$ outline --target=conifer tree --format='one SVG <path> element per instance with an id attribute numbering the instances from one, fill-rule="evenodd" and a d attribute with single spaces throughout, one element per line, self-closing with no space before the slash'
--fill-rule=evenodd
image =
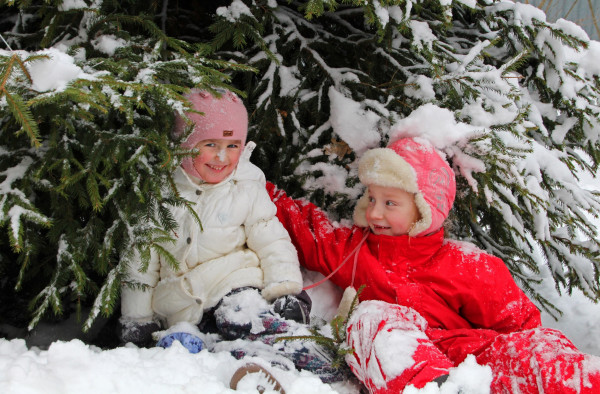
<path id="1" fill-rule="evenodd" d="M 599 195 L 580 186 L 579 175 L 598 171 L 600 118 L 600 72 L 592 60 L 600 58 L 598 43 L 590 41 L 582 30 L 567 22 L 546 23 L 544 13 L 528 5 L 493 0 L 310 0 L 306 1 L 236 0 L 147 3 L 136 0 L 86 2 L 87 8 L 67 8 L 59 1 L 1 2 L 0 31 L 6 44 L 0 53 L 0 224 L 8 236 L 0 238 L 0 274 L 14 278 L 14 286 L 33 295 L 32 326 L 50 309 L 59 312 L 76 300 L 95 304 L 85 327 L 100 313 L 113 313 L 124 268 L 135 249 L 145 256 L 177 233 L 167 208 L 170 204 L 184 204 L 170 185 L 170 174 L 182 154 L 168 135 L 174 108 L 182 109 L 182 92 L 189 86 L 217 86 L 227 83 L 245 93 L 251 121 L 250 139 L 259 143 L 252 158 L 273 182 L 295 197 L 309 198 L 338 220 L 346 223 L 362 190 L 356 176 L 357 160 L 366 149 L 383 145 L 400 130 L 430 139 L 447 157 L 458 177 L 458 196 L 450 219 L 449 236 L 470 241 L 503 259 L 519 283 L 546 309 L 554 308 L 535 291 L 540 267 L 549 267 L 558 290 L 580 288 L 590 299 L 600 299 L 599 240 L 593 220 L 600 208 Z M 85 77 L 74 79 L 68 86 L 44 91 L 34 88 L 27 67 L 44 61 L 58 50 L 73 58 Z M 446 120 L 443 139 L 418 121 L 428 117 Z"/>
<path id="2" fill-rule="evenodd" d="M 251 123 L 258 149 L 254 159 L 267 173 L 267 178 L 296 197 L 306 197 L 340 220 L 351 218 L 352 206 L 362 191 L 356 180 L 357 159 L 368 148 L 385 146 L 390 136 L 400 131 L 430 139 L 446 156 L 458 175 L 458 195 L 451 216 L 450 237 L 472 241 L 483 249 L 503 259 L 518 282 L 546 311 L 558 311 L 536 291 L 540 267 L 548 266 L 558 291 L 580 289 L 594 301 L 600 297 L 599 237 L 592 217 L 598 218 L 599 193 L 583 189 L 579 183 L 580 174 L 595 174 L 598 168 L 600 120 L 599 71 L 591 59 L 598 59 L 599 47 L 578 26 L 566 21 L 547 23 L 543 12 L 529 5 L 489 0 L 444 0 L 334 1 L 312 0 L 307 2 L 237 1 L 218 10 L 214 42 L 223 57 L 258 68 L 258 76 L 249 74 L 237 81 L 247 93 L 253 112 Z M 415 120 L 446 118 L 448 133 L 443 138 Z M 252 39 L 260 34 L 261 39 L 242 46 L 240 37 Z"/>
<path id="3" fill-rule="evenodd" d="M 32 296 L 30 329 L 51 311 L 58 314 L 86 304 L 92 308 L 82 328 L 88 329 L 98 314 L 111 315 L 115 309 L 126 266 L 135 254 L 147 262 L 152 249 L 178 263 L 160 246 L 176 238 L 177 224 L 168 210 L 169 206 L 187 204 L 175 191 L 170 175 L 184 153 L 170 134 L 174 111 L 183 109 L 186 103 L 182 95 L 188 87 L 212 88 L 224 85 L 229 78 L 222 70 L 245 67 L 209 58 L 211 50 L 207 45 L 190 43 L 168 37 L 154 22 L 152 11 L 142 2 L 96 2 L 87 7 L 82 3 L 74 8 L 66 8 L 58 2 L 22 2 L 19 6 L 8 4 L 0 7 L 2 35 L 6 49 L 0 51 L 1 108 L 0 128 L 0 223 L 3 229 L 0 270 L 13 290 L 4 283 L 2 291 L 15 290 Z M 35 67 L 57 74 L 57 78 L 33 80 Z M 66 86 L 52 85 L 62 80 L 63 72 L 73 73 Z"/>

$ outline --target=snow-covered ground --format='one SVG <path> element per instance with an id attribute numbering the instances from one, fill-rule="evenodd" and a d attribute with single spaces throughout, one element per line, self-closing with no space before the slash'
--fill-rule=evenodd
<path id="1" fill-rule="evenodd" d="M 167 349 L 159 348 L 138 348 L 132 345 L 106 350 L 87 345 L 80 340 L 54 341 L 46 351 L 36 347 L 28 348 L 24 339 L 0 340 L 0 392 L 7 394 L 21 394 L 38 393 L 51 394 L 142 393 L 146 394 L 163 393 L 195 393 L 212 394 L 235 392 L 229 388 L 229 381 L 235 370 L 245 362 L 252 361 L 267 366 L 264 360 L 255 358 L 235 359 L 227 352 L 210 353 L 206 349 L 197 354 L 191 354 L 178 343 Z M 549 299 L 565 312 L 558 322 L 544 314 L 544 325 L 562 330 L 581 350 L 600 356 L 600 305 L 593 304 L 580 293 L 559 297 L 548 279 L 544 288 Z M 287 394 L 334 393 L 359 394 L 359 388 L 351 382 L 324 384 L 317 377 L 306 371 L 286 371 L 275 368 L 270 368 L 281 383 Z M 484 394 L 491 379 L 491 373 L 488 368 L 477 365 L 473 358 L 469 358 L 453 371 L 443 393 L 458 393 L 459 386 L 463 393 Z M 341 294 L 332 284 L 326 283 L 310 291 L 314 302 L 313 313 L 326 319 L 332 317 Z M 256 393 L 253 378 L 249 377 L 238 386 L 238 393 Z M 406 389 L 407 393 L 431 394 L 441 392 L 436 388 L 427 386 L 420 391 Z M 306 276 L 307 282 L 315 282 L 319 277 L 318 273 Z"/>
<path id="2" fill-rule="evenodd" d="M 229 381 L 235 370 L 245 362 L 253 361 L 264 365 L 264 360 L 251 358 L 236 360 L 227 352 L 212 353 L 204 350 L 197 354 L 191 354 L 177 343 L 170 348 L 138 348 L 132 345 L 106 350 L 87 345 L 76 339 L 65 329 L 47 326 L 53 337 L 65 339 L 55 341 L 46 349 L 27 345 L 24 339 L 0 340 L 0 393 L 10 394 L 45 393 L 75 394 L 118 393 L 197 393 L 210 394 L 234 392 L 229 387 Z M 543 313 L 544 326 L 560 329 L 584 352 L 600 356 L 600 305 L 594 304 L 577 291 L 570 295 L 559 296 L 554 288 L 552 278 L 547 274 L 539 289 L 550 301 L 565 313 L 558 321 Z M 68 56 L 55 49 L 49 49 L 48 53 L 55 63 L 39 61 L 36 65 L 37 69 L 30 70 L 34 80 L 35 88 L 41 90 L 60 89 L 68 81 L 78 77 L 87 78 Z M 358 393 L 360 389 L 351 382 L 338 383 L 330 385 L 322 383 L 317 377 L 306 371 L 287 371 L 271 368 L 275 376 L 279 379 L 287 394 L 302 393 Z M 453 371 L 441 392 L 447 394 L 459 392 L 478 394 L 485 393 L 491 379 L 490 369 L 477 365 L 471 357 Z M 321 317 L 326 320 L 332 317 L 340 297 L 340 292 L 328 282 L 312 290 L 314 321 Z M 247 381 L 238 388 L 237 393 L 257 393 L 252 381 Z M 420 393 L 434 394 L 441 391 L 431 386 L 426 386 Z M 38 337 L 46 336 L 45 326 L 40 326 L 35 333 Z M 318 275 L 306 275 L 306 281 L 311 284 L 318 279 Z M 588 186 L 595 187 L 600 183 L 587 178 Z M 403 349 L 391 349 L 397 353 Z M 409 389 L 405 392 L 417 392 Z"/>

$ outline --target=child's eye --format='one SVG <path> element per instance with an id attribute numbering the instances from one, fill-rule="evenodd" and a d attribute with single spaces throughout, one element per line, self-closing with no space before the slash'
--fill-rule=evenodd
<path id="1" fill-rule="evenodd" d="M 373 204 L 375 201 L 376 200 L 372 197 L 369 197 L 368 200 L 369 204 Z"/>
<path id="2" fill-rule="evenodd" d="M 393 201 L 389 200 L 387 202 L 386 200 L 386 205 L 389 206 L 394 206 L 397 204 Z"/>
<path id="3" fill-rule="evenodd" d="M 214 147 L 217 145 L 214 143 L 205 143 L 204 146 L 207 147 Z"/>
<path id="4" fill-rule="evenodd" d="M 239 145 L 235 144 L 230 144 L 226 147 L 228 148 L 235 149 L 239 148 Z"/>

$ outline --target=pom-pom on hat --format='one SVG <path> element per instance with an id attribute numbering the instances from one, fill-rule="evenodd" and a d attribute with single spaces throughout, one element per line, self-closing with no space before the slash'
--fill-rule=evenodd
<path id="1" fill-rule="evenodd" d="M 248 128 L 248 116 L 247 111 L 241 99 L 231 91 L 223 91 L 221 97 L 216 97 L 206 91 L 193 89 L 186 97 L 190 102 L 193 109 L 202 113 L 187 112 L 186 116 L 194 123 L 194 128 L 190 135 L 181 144 L 182 148 L 193 149 L 201 140 L 214 139 L 240 140 L 243 147 L 246 141 Z M 177 137 L 182 135 L 186 127 L 186 121 L 180 114 L 176 112 L 173 134 Z M 187 173 L 198 178 L 201 178 L 193 166 L 193 157 L 187 155 L 182 162 L 182 166 Z"/>
<path id="2" fill-rule="evenodd" d="M 380 186 L 400 188 L 415 195 L 415 202 L 422 218 L 414 224 L 408 235 L 412 236 L 425 235 L 436 231 L 441 228 L 453 204 L 456 191 L 456 186 L 454 173 L 447 163 L 427 140 L 419 138 L 402 138 L 392 143 L 386 148 L 378 148 L 367 151 L 359 161 L 359 180 L 366 185 L 375 184 Z M 368 226 L 366 219 L 366 210 L 368 203 L 368 193 L 364 194 L 358 202 L 355 208 L 354 215 L 355 224 L 364 227 Z"/>

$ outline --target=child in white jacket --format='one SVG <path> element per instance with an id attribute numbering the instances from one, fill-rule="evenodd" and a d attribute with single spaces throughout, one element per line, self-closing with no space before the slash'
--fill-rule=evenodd
<path id="1" fill-rule="evenodd" d="M 233 313 L 243 317 L 244 304 L 227 302 L 227 298 L 234 296 L 238 299 L 258 297 L 275 305 L 270 309 L 286 319 L 307 323 L 310 310 L 310 300 L 302 290 L 302 280 L 297 254 L 287 232 L 276 217 L 276 208 L 266 191 L 264 173 L 249 161 L 254 143 L 246 143 L 248 116 L 242 101 L 232 92 L 226 91 L 218 98 L 205 91 L 193 90 L 187 97 L 194 110 L 203 113 L 186 112 L 186 116 L 194 125 L 194 129 L 181 147 L 198 150 L 198 155 L 186 157 L 174 175 L 177 191 L 189 202 L 200 219 L 200 224 L 185 207 L 172 207 L 172 213 L 179 225 L 176 243 L 163 245 L 179 262 L 178 270 L 173 268 L 158 255 L 153 255 L 146 271 L 139 266 L 129 266 L 128 281 L 136 286 L 123 285 L 121 301 L 120 337 L 122 341 L 145 345 L 150 343 L 152 332 L 183 322 L 201 326 L 209 318 L 215 318 L 212 324 L 224 338 L 233 339 L 270 329 L 267 325 L 257 328 L 255 323 L 230 319 Z M 175 134 L 180 136 L 186 128 L 186 121 L 176 113 Z"/>

